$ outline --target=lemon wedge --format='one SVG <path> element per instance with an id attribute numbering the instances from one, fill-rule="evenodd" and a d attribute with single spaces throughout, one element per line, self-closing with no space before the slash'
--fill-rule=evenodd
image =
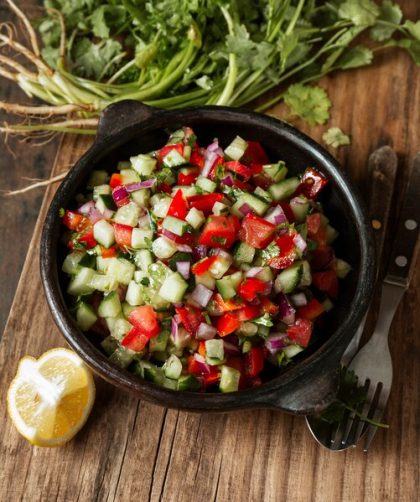
<path id="1" fill-rule="evenodd" d="M 77 355 L 69 349 L 59 348 L 47 351 L 37 360 L 29 355 L 20 360 L 17 373 L 9 388 L 7 397 L 9 414 L 18 431 L 35 446 L 50 447 L 61 446 L 74 437 L 77 432 L 83 427 L 91 411 L 95 397 L 95 386 L 91 371 Z"/>

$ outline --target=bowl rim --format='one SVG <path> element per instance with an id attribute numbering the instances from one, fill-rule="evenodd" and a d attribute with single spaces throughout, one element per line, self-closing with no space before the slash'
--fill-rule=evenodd
<path id="1" fill-rule="evenodd" d="M 223 410 L 270 405 L 273 395 L 283 391 L 288 385 L 314 370 L 321 361 L 325 361 L 325 371 L 331 370 L 330 365 L 337 367 L 342 354 L 366 311 L 373 290 L 375 261 L 372 231 L 367 219 L 364 204 L 358 192 L 341 169 L 339 163 L 318 143 L 289 124 L 269 116 L 237 108 L 214 106 L 184 108 L 179 110 L 156 110 L 149 116 L 126 124 L 115 133 L 105 133 L 99 128 L 97 139 L 87 152 L 78 159 L 57 190 L 49 207 L 42 231 L 40 251 L 41 278 L 49 307 L 58 328 L 69 344 L 94 371 L 107 381 L 150 401 L 169 407 L 193 410 Z M 59 209 L 66 206 L 73 196 L 73 185 L 89 166 L 134 137 L 140 128 L 144 133 L 162 128 L 161 121 L 175 116 L 178 121 L 184 123 L 197 119 L 230 122 L 244 121 L 250 125 L 269 130 L 278 135 L 280 139 L 286 141 L 307 152 L 329 175 L 346 198 L 357 228 L 358 245 L 360 249 L 360 268 L 352 308 L 344 318 L 342 323 L 316 351 L 280 375 L 257 387 L 224 394 L 220 393 L 201 393 L 166 389 L 144 380 L 110 362 L 88 339 L 77 326 L 66 305 L 64 295 L 59 283 L 59 270 L 57 259 L 59 244 L 58 235 L 60 227 Z"/>

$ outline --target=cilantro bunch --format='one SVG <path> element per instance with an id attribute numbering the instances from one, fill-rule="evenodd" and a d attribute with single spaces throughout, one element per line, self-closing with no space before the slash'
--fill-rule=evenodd
<path id="1" fill-rule="evenodd" d="M 294 114 L 298 115 L 311 124 L 322 124 L 328 120 L 331 103 L 323 89 L 308 84 L 331 72 L 350 69 L 371 64 L 376 51 L 398 46 L 408 52 L 416 64 L 420 64 L 420 21 L 404 21 L 400 6 L 390 0 L 384 0 L 379 4 L 369 0 L 177 0 L 45 0 L 46 15 L 31 24 L 24 13 L 10 0 L 6 1 L 23 21 L 31 42 L 30 48 L 16 44 L 11 29 L 0 28 L 0 45 L 21 55 L 29 66 L 18 64 L 5 53 L 0 59 L 0 74 L 13 80 L 30 96 L 38 98 L 49 105 L 37 109 L 31 106 L 31 115 L 55 117 L 72 112 L 72 119 L 61 123 L 19 126 L 21 131 L 45 129 L 78 131 L 82 126 L 95 127 L 95 119 L 106 105 L 125 99 L 135 99 L 156 107 L 171 108 L 209 104 L 239 106 L 251 106 L 258 97 L 263 99 L 257 110 L 264 110 L 283 99 Z M 0 103 L 5 110 L 24 112 L 24 106 Z M 275 89 L 274 97 L 263 100 L 268 91 Z M 335 131 L 334 144 L 344 144 Z M 42 41 L 42 47 L 37 46 L 39 37 Z"/>

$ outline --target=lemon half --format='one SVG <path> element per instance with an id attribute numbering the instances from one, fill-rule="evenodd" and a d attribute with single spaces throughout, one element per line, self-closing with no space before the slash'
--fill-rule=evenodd
<path id="1" fill-rule="evenodd" d="M 20 433 L 34 445 L 46 447 L 53 447 L 62 445 L 74 437 L 77 432 L 83 427 L 91 411 L 95 397 L 95 387 L 92 373 L 82 360 L 73 351 L 63 348 L 58 348 L 47 351 L 37 360 L 29 355 L 20 360 L 17 373 L 9 388 L 7 397 L 9 414 L 14 424 Z"/>

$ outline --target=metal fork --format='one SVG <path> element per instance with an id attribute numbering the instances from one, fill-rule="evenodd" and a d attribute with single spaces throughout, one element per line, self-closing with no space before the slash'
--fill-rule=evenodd
<path id="1" fill-rule="evenodd" d="M 349 367 L 357 375 L 359 383 L 364 384 L 367 394 L 366 400 L 360 410 L 361 414 L 367 416 L 375 421 L 380 421 L 390 394 L 392 379 L 392 361 L 388 343 L 388 334 L 397 308 L 409 284 L 410 269 L 418 237 L 419 215 L 420 210 L 418 201 L 420 193 L 420 154 L 416 155 L 400 214 L 398 228 L 385 278 L 383 281 L 380 308 L 377 323 L 372 337 L 354 358 Z M 367 435 L 363 451 L 367 451 L 377 430 L 376 426 L 368 425 L 353 413 L 348 419 L 341 422 L 338 427 L 331 446 L 332 449 L 340 449 L 356 444 L 366 429 Z"/>

